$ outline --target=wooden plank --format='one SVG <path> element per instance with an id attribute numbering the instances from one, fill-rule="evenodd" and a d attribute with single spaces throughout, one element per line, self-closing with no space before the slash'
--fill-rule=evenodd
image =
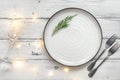
<path id="1" fill-rule="evenodd" d="M 29 1 L 29 0 L 24 1 L 14 0 L 13 2 L 5 0 L 0 3 L 0 4 L 2 7 L 0 9 L 1 13 L 0 14 L 0 27 L 1 25 L 0 34 L 0 39 L 7 38 L 8 38 L 8 34 L 10 31 L 13 21 L 9 20 L 11 19 L 18 18 L 22 18 L 22 22 L 21 22 L 25 28 L 24 29 L 22 33 L 21 32 L 21 37 L 24 38 L 37 38 L 42 37 L 42 33 L 46 23 L 48 19 L 44 19 L 47 17 L 48 18 L 52 15 L 57 11 L 63 8 L 72 6 L 73 7 L 79 7 L 85 9 L 89 11 L 95 15 L 99 21 L 103 30 L 103 34 L 106 39 L 107 36 L 107 38 L 113 34 L 118 34 L 116 35 L 120 36 L 119 29 L 120 31 L 119 22 L 119 14 L 120 10 L 119 9 L 118 10 L 120 1 L 119 0 L 113 1 L 115 0 L 107 0 L 103 1 L 99 0 L 96 1 L 92 0 L 78 0 L 80 1 L 74 0 L 48 0 L 41 0 L 39 4 L 39 0 L 34 1 L 34 0 Z M 36 16 L 37 20 L 36 22 L 31 21 L 33 16 L 33 12 Z M 114 5 L 116 6 L 111 6 Z M 4 12 L 3 10 L 4 7 Z M 48 13 L 50 14 L 45 14 Z M 35 34 L 33 33 L 36 32 Z M 42 20 L 41 18 L 42 16 Z M 18 3 L 20 4 L 17 4 Z"/>
<path id="2" fill-rule="evenodd" d="M 120 72 L 119 68 L 120 66 L 120 60 L 109 60 L 102 65 L 96 73 L 92 79 L 91 77 L 91 79 L 87 76 L 89 72 L 88 72 L 86 68 L 87 68 L 88 64 L 82 66 L 76 67 L 69 67 L 58 64 L 53 61 L 49 60 L 35 61 L 37 60 L 32 61 L 28 60 L 30 61 L 21 62 L 17 61 L 19 62 L 13 62 L 13 63 L 10 68 L 10 65 L 8 71 L 4 71 L 5 69 L 1 67 L 1 66 L 5 64 L 0 65 L 0 69 L 1 69 L 0 72 L 1 77 L 0 78 L 2 80 L 82 80 L 80 79 L 85 80 L 100 80 L 102 78 L 104 80 L 119 80 L 120 78 L 119 76 Z M 16 63 L 21 63 L 22 66 L 21 66 Z M 65 70 L 63 69 L 67 68 L 70 70 Z"/>
<path id="3" fill-rule="evenodd" d="M 1 11 L 0 16 L 1 18 L 6 17 L 12 17 L 16 15 L 16 14 L 21 16 L 22 17 L 31 17 L 33 12 L 40 17 L 49 17 L 57 11 L 62 9 L 64 8 L 71 7 L 75 7 L 82 8 L 89 11 L 90 12 L 96 16 L 102 16 L 113 17 L 120 16 L 119 13 L 120 15 L 120 9 L 119 11 L 120 5 L 119 7 L 120 2 L 119 0 L 113 1 L 115 0 L 48 0 L 50 1 L 46 0 L 27 0 L 23 1 L 15 0 L 11 1 L 7 0 L 5 0 L 0 3 L 0 4 L 2 7 L 0 9 L 0 13 Z"/>
<path id="4" fill-rule="evenodd" d="M 16 21 L 16 23 L 13 22 L 15 21 L 4 20 L 0 21 L 0 39 L 4 39 L 8 38 L 8 34 L 10 34 L 17 31 L 18 30 L 14 31 L 11 30 L 14 30 L 16 28 L 21 29 L 22 27 L 21 33 L 20 31 L 21 37 L 22 38 L 40 38 L 42 35 L 45 24 L 46 24 L 47 20 L 39 19 L 41 20 L 39 20 L 35 22 L 31 20 L 23 21 L 25 20 L 21 21 Z"/>
<path id="5" fill-rule="evenodd" d="M 48 55 L 48 54 L 44 48 L 43 43 L 41 46 L 40 44 L 40 40 L 22 40 L 18 41 L 14 48 L 10 49 L 12 50 L 7 51 L 9 46 L 9 41 L 7 40 L 0 40 L 0 46 L 1 44 L 0 49 L 0 54 L 1 52 L 0 57 L 0 58 L 4 58 L 4 56 L 8 56 L 12 59 L 18 58 L 33 59 L 51 59 Z M 112 57 L 111 55 L 111 59 L 120 59 L 119 52 L 120 54 L 120 50 L 118 50 Z M 98 54 L 99 55 L 101 51 L 105 48 L 105 43 L 107 39 L 103 39 L 103 43 L 101 49 Z M 106 51 L 105 56 L 104 54 L 102 58 L 104 58 L 106 56 L 107 52 Z M 120 40 L 117 41 L 120 42 Z"/>
<path id="6" fill-rule="evenodd" d="M 45 26 L 48 19 L 37 19 L 35 22 L 31 20 L 23 20 L 20 22 L 18 21 L 15 25 L 13 19 L 12 21 L 10 20 L 0 20 L 0 38 L 1 40 L 4 39 L 8 38 L 8 34 L 11 33 L 12 29 L 14 29 L 13 26 L 18 27 L 16 28 L 21 28 L 20 24 L 22 24 L 22 28 L 23 27 L 20 34 L 21 34 L 21 38 L 29 38 L 27 39 L 32 38 L 36 38 L 34 39 L 42 38 L 43 31 Z M 116 34 L 116 35 L 120 36 L 120 29 L 119 25 L 120 27 L 119 21 L 115 21 L 104 19 L 98 19 L 99 22 L 101 26 L 103 33 L 103 37 L 106 38 L 110 37 L 112 34 Z"/>
<path id="7" fill-rule="evenodd" d="M 14 46 L 14 48 L 11 48 L 9 51 L 9 45 L 10 45 L 8 40 L 0 40 L 0 45 L 1 43 L 0 50 L 0 54 L 1 52 L 0 57 L 1 58 L 7 57 L 12 58 L 18 58 L 33 59 L 46 59 L 47 58 L 48 60 L 49 57 L 47 53 L 43 47 L 43 45 L 41 45 L 39 40 L 34 40 L 36 41 L 32 40 L 22 41 L 18 41 Z"/>

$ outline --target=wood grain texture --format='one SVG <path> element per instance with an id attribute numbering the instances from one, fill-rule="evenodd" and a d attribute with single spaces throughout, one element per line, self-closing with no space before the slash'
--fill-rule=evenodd
<path id="1" fill-rule="evenodd" d="M 119 11 L 120 6 L 119 5 L 120 1 L 119 0 L 113 1 L 115 0 L 48 0 L 50 1 L 46 0 L 40 0 L 40 3 L 39 0 L 29 0 L 31 1 L 27 0 L 23 1 L 15 0 L 11 1 L 5 0 L 0 3 L 0 4 L 2 7 L 0 10 L 1 14 L 0 12 L 1 17 L 9 17 L 15 15 L 12 13 L 16 13 L 21 14 L 21 17 L 31 17 L 33 12 L 34 12 L 40 17 L 50 17 L 52 14 L 61 9 L 69 7 L 77 7 L 82 8 L 89 11 L 90 12 L 97 16 L 115 17 L 119 16 L 120 10 Z M 4 7 L 4 12 L 3 10 Z"/>
<path id="2" fill-rule="evenodd" d="M 40 46 L 40 40 L 18 40 L 18 44 L 19 42 L 21 46 L 21 48 L 17 48 L 15 44 L 15 47 L 13 48 L 8 52 L 7 52 L 9 44 L 9 41 L 7 40 L 0 40 L 0 45 L 1 43 L 0 50 L 0 54 L 1 52 L 0 57 L 1 58 L 5 58 L 3 57 L 7 55 L 7 57 L 8 55 L 10 59 L 20 58 L 31 59 L 51 59 L 46 51 L 44 47 Z M 110 59 L 115 59 L 120 60 L 120 54 L 119 56 L 120 50 L 118 50 L 115 54 L 110 57 Z M 99 55 L 101 51 L 105 48 L 105 43 L 107 39 L 105 39 L 104 38 L 103 43 L 100 50 L 98 54 Z M 107 54 L 107 50 L 106 52 L 102 57 L 101 59 L 105 57 Z M 117 41 L 120 42 L 119 38 Z M 7 50 L 4 50 L 5 49 Z"/>
<path id="3" fill-rule="evenodd" d="M 102 80 L 119 80 L 119 76 L 120 72 L 119 69 L 120 65 L 120 61 L 112 60 L 108 60 L 105 64 L 104 63 L 101 67 L 96 73 L 94 77 L 90 79 L 87 75 L 88 73 L 87 69 L 86 68 L 88 64 L 84 65 L 85 66 L 73 67 L 66 67 L 69 68 L 69 72 L 64 72 L 64 68 L 67 66 L 63 66 L 59 64 L 58 64 L 51 60 L 44 60 L 40 61 L 38 60 L 34 61 L 28 60 L 30 61 L 25 61 L 24 63 L 24 67 L 23 67 L 19 69 L 17 68 L 13 65 L 13 67 L 9 67 L 11 68 L 6 72 L 2 73 L 1 71 L 0 74 L 1 72 L 0 76 L 1 75 L 0 79 L 3 80 L 67 80 L 65 79 L 70 80 L 82 80 L 80 79 L 85 80 L 101 80 L 102 77 Z M 55 68 L 56 65 L 59 68 Z M 50 74 L 52 73 L 53 75 Z"/>
<path id="4" fill-rule="evenodd" d="M 9 71 L 4 71 L 4 67 L 5 67 L 1 62 L 0 65 L 0 80 L 102 80 L 120 80 L 119 73 L 120 75 L 120 69 L 119 71 L 120 63 L 120 50 L 114 55 L 110 57 L 110 58 L 98 71 L 95 76 L 91 79 L 87 77 L 88 72 L 86 69 L 89 63 L 83 66 L 75 67 L 69 67 L 71 72 L 67 73 L 66 74 L 63 70 L 64 67 L 66 67 L 55 62 L 49 57 L 44 48 L 40 48 L 39 43 L 39 41 L 42 37 L 42 35 L 45 25 L 50 17 L 56 12 L 64 8 L 73 7 L 81 8 L 86 10 L 90 12 L 96 17 L 100 24 L 103 32 L 103 43 L 101 49 L 99 53 L 103 50 L 105 45 L 104 45 L 106 41 L 112 34 L 116 34 L 120 37 L 120 5 L 120 0 L 11 0 L 2 0 L 0 3 L 0 58 L 2 58 L 6 55 L 8 55 L 10 59 L 14 61 L 18 60 L 18 59 L 15 58 L 25 58 L 24 59 L 19 59 L 20 62 L 21 60 L 25 61 L 24 66 L 23 68 L 19 69 L 17 69 L 13 66 L 9 67 Z M 22 44 L 22 48 L 16 48 L 14 47 L 8 54 L 7 52 L 9 44 L 9 40 L 8 35 L 11 31 L 13 25 L 12 25 L 14 21 L 21 21 L 20 23 L 24 28 L 21 33 L 20 37 L 18 41 Z M 50 77 L 49 75 L 49 71 L 54 71 L 55 75 Z M 102 56 L 98 63 L 104 58 L 107 53 L 106 54 Z M 36 18 L 33 22 L 33 17 L 35 14 Z M 37 54 L 38 52 L 38 55 L 31 55 L 33 54 Z M 33 68 L 36 66 L 37 70 Z M 55 69 L 55 66 L 57 66 L 57 69 Z M 119 37 L 118 42 L 120 42 L 119 38 L 120 39 Z"/>
<path id="5" fill-rule="evenodd" d="M 24 29 L 22 30 L 20 38 L 29 38 L 27 39 L 31 38 L 36 39 L 42 38 L 43 33 L 42 35 L 46 22 L 47 24 L 48 19 L 38 19 L 34 22 L 33 23 L 32 19 L 30 20 L 23 20 L 21 23 L 23 27 L 24 25 Z M 114 21 L 107 19 L 109 20 L 103 19 L 98 19 L 99 22 L 101 26 L 103 33 L 103 38 L 109 38 L 112 34 L 116 34 L 116 35 L 120 36 L 120 29 L 119 24 L 120 26 L 119 21 Z M 9 20 L 0 20 L 0 29 L 1 27 L 0 32 L 0 38 L 1 40 L 4 39 L 8 38 L 8 34 L 9 34 L 12 28 L 13 21 Z M 20 27 L 22 26 L 17 26 Z"/>

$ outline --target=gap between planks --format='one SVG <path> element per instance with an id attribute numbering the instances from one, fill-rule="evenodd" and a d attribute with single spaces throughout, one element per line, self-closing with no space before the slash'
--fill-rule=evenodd
<path id="1" fill-rule="evenodd" d="M 0 17 L 0 20 L 32 20 L 34 18 L 30 17 L 18 17 L 14 18 L 6 17 Z M 120 21 L 120 16 L 107 16 L 101 15 L 103 16 L 94 16 L 98 19 L 106 19 L 111 20 Z M 49 17 L 38 17 L 35 19 L 47 19 L 47 20 L 51 18 Z"/>
<path id="2" fill-rule="evenodd" d="M 34 60 L 32 61 L 36 60 L 35 61 L 39 60 L 37 61 L 42 60 L 51 61 L 55 61 L 52 59 L 46 59 L 42 58 L 44 59 L 9 59 L 12 60 L 16 60 L 23 61 L 27 61 L 32 60 L 30 61 Z M 120 58 L 108 58 L 107 62 L 108 61 L 119 60 L 120 60 Z M 99 61 L 103 60 L 105 58 L 100 58 Z M 95 60 L 95 59 L 94 58 L 94 60 Z"/>
<path id="3" fill-rule="evenodd" d="M 42 40 L 44 38 L 19 38 L 17 39 L 21 41 L 22 39 L 22 41 L 31 40 Z M 0 40 L 9 40 L 9 38 L 0 38 Z M 103 37 L 103 39 L 108 39 L 108 37 Z M 120 40 L 120 38 L 116 38 L 119 40 Z"/>

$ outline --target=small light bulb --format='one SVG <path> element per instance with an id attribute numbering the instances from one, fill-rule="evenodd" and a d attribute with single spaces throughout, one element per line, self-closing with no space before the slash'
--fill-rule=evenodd
<path id="1" fill-rule="evenodd" d="M 43 40 L 40 40 L 39 43 L 40 43 L 40 47 L 43 48 L 44 45 Z"/>
<path id="2" fill-rule="evenodd" d="M 55 75 L 54 71 L 49 71 L 48 74 L 48 76 L 54 76 Z"/>
<path id="3" fill-rule="evenodd" d="M 14 28 L 18 28 L 22 26 L 22 24 L 23 24 L 21 20 L 14 20 L 12 23 L 12 25 Z"/>
<path id="4" fill-rule="evenodd" d="M 37 17 L 33 12 L 32 15 L 33 13 L 32 17 L 32 21 L 34 21 L 35 22 L 37 18 Z"/>
<path id="5" fill-rule="evenodd" d="M 33 45 L 38 48 L 41 48 L 42 49 L 44 45 L 43 40 L 39 40 L 39 41 L 34 43 Z"/>
<path id="6" fill-rule="evenodd" d="M 13 20 L 12 23 L 11 28 L 11 32 L 14 33 L 19 34 L 22 30 L 24 28 L 24 24 L 22 20 Z"/>
<path id="7" fill-rule="evenodd" d="M 33 16 L 33 21 L 36 21 L 36 16 Z"/>
<path id="8" fill-rule="evenodd" d="M 13 35 L 13 39 L 14 38 L 18 35 L 14 33 Z"/>
<path id="9" fill-rule="evenodd" d="M 8 35 L 10 39 L 10 40 L 14 40 L 17 36 L 17 34 L 15 33 L 12 33 L 8 34 Z"/>
<path id="10" fill-rule="evenodd" d="M 16 43 L 15 47 L 17 48 L 21 48 L 22 44 L 19 42 L 20 43 Z"/>
<path id="11" fill-rule="evenodd" d="M 32 66 L 31 70 L 32 70 L 33 73 L 37 73 L 38 71 L 38 67 L 36 66 Z"/>
<path id="12" fill-rule="evenodd" d="M 69 68 L 66 67 L 62 70 L 65 72 L 69 72 Z"/>
<path id="13" fill-rule="evenodd" d="M 14 61 L 13 64 L 14 68 L 18 69 L 22 69 L 25 65 L 25 62 L 23 61 Z"/>

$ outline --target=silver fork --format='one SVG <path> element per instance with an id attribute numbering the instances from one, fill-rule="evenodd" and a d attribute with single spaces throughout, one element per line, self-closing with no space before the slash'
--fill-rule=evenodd
<path id="1" fill-rule="evenodd" d="M 108 50 L 108 54 L 107 55 L 103 60 L 95 69 L 91 70 L 89 74 L 87 75 L 90 77 L 92 77 L 96 72 L 101 65 L 112 55 L 120 48 L 120 44 L 118 42 L 116 43 Z"/>
<path id="2" fill-rule="evenodd" d="M 106 41 L 105 45 L 106 45 L 104 50 L 102 52 L 98 57 L 99 58 L 94 59 L 96 60 L 94 61 L 89 65 L 87 69 L 88 71 L 92 70 L 92 69 L 95 65 L 97 61 L 103 54 L 111 45 L 115 42 L 118 37 L 114 34 Z"/>

